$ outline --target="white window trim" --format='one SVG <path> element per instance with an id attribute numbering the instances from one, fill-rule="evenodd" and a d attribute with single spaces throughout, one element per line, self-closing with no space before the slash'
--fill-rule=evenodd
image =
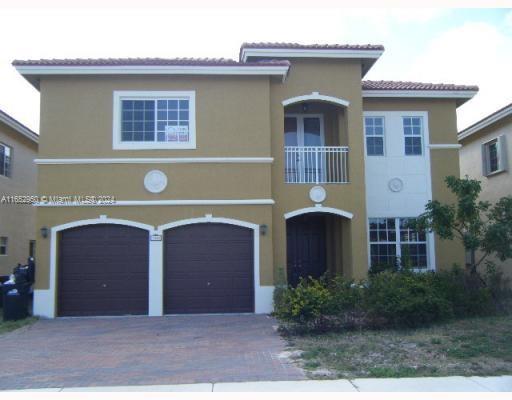
<path id="1" fill-rule="evenodd" d="M 482 172 L 484 177 L 490 177 L 505 171 L 507 170 L 507 165 L 506 144 L 504 135 L 501 135 L 482 143 Z M 494 141 L 497 147 L 498 169 L 491 172 L 490 169 L 489 150 L 489 145 L 493 143 Z"/>
<path id="2" fill-rule="evenodd" d="M 137 150 L 160 149 L 196 149 L 195 96 L 195 91 L 113 91 L 113 150 Z M 175 97 L 188 98 L 189 102 L 189 143 L 151 142 L 123 142 L 121 135 L 121 100 L 126 99 L 130 99 L 149 100 L 174 98 Z"/>
<path id="3" fill-rule="evenodd" d="M 363 118 L 364 143 L 365 156 L 369 157 L 386 157 L 386 119 L 384 115 L 364 115 Z M 371 118 L 373 119 L 378 118 L 382 118 L 383 122 L 383 136 L 382 134 L 383 142 L 383 154 L 379 155 L 369 155 L 367 151 L 367 140 L 365 140 L 369 137 L 380 137 L 377 135 L 373 135 L 367 136 L 366 133 L 366 118 Z"/>
<path id="4" fill-rule="evenodd" d="M 414 114 L 408 114 L 402 116 L 402 135 L 404 139 L 404 146 L 403 148 L 404 156 L 409 157 L 420 157 L 424 156 L 426 151 L 425 148 L 424 130 L 425 122 L 423 116 Z M 418 135 L 409 134 L 405 134 L 405 126 L 404 122 L 405 118 L 419 118 L 421 122 L 420 131 L 420 135 L 419 135 L 421 142 L 421 154 L 405 154 L 405 138 L 410 137 L 418 137 Z"/>
<path id="5" fill-rule="evenodd" d="M 400 219 L 415 219 L 419 217 L 406 217 L 402 216 L 400 217 L 367 217 L 367 224 L 368 246 L 368 267 L 371 268 L 371 245 L 374 244 L 396 245 L 396 255 L 397 259 L 401 260 L 401 248 L 402 242 L 400 239 Z M 396 241 L 381 241 L 375 242 L 370 240 L 370 219 L 395 219 L 395 233 Z M 412 271 L 416 272 L 435 271 L 435 254 L 433 251 L 434 241 L 434 237 L 431 232 L 425 231 L 425 242 L 421 241 L 404 241 L 403 244 L 409 244 L 426 243 L 426 259 L 427 263 L 426 268 L 411 268 Z"/>
<path id="6" fill-rule="evenodd" d="M 2 256 L 8 256 L 8 248 L 9 240 L 7 236 L 2 236 L 1 238 L 5 238 L 5 244 L 1 244 L 0 242 L 0 247 L 5 247 L 5 252 L 4 254 L 0 254 L 0 258 Z"/>
<path id="7" fill-rule="evenodd" d="M 4 153 L 4 173 L 0 174 L 0 178 L 1 177 L 9 179 L 12 178 L 13 160 L 13 147 L 2 142 L 0 142 L 0 146 L 2 146 L 7 149 L 9 149 L 9 173 L 5 175 L 5 150 Z"/>
<path id="8" fill-rule="evenodd" d="M 289 117 L 290 118 L 296 118 L 297 122 L 297 147 L 309 147 L 304 145 L 304 118 L 319 118 L 320 124 L 320 138 L 321 142 L 320 147 L 325 146 L 325 139 L 324 118 L 324 114 L 296 113 L 285 113 L 285 118 Z M 294 145 L 289 147 L 295 147 Z M 316 146 L 311 146 L 312 147 Z"/>

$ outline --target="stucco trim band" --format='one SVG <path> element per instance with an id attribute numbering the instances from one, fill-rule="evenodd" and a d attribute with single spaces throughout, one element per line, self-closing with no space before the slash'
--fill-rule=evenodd
<path id="1" fill-rule="evenodd" d="M 287 219 L 300 215 L 310 213 L 327 213 L 341 216 L 349 219 L 353 219 L 353 213 L 343 210 L 335 208 L 329 207 L 325 207 L 318 205 L 317 206 L 304 208 L 292 211 L 284 214 L 284 218 Z"/>
<path id="2" fill-rule="evenodd" d="M 319 92 L 312 92 L 311 94 L 298 96 L 286 99 L 282 101 L 282 106 L 286 106 L 297 103 L 308 101 L 320 101 L 332 103 L 337 104 L 344 107 L 348 107 L 350 103 L 349 101 L 344 99 L 326 95 L 319 94 Z"/>
<path id="3" fill-rule="evenodd" d="M 271 205 L 275 204 L 274 199 L 232 199 L 210 200 L 195 199 L 191 200 L 187 199 L 188 200 L 121 200 L 114 203 L 83 203 L 74 201 L 68 202 L 64 201 L 60 202 L 46 203 L 41 202 L 33 204 L 37 207 L 103 207 L 126 206 L 157 206 L 202 205 Z"/>
<path id="4" fill-rule="evenodd" d="M 430 144 L 427 146 L 431 149 L 459 149 L 463 146 L 459 144 Z"/>
<path id="5" fill-rule="evenodd" d="M 93 164 L 183 164 L 206 163 L 218 164 L 229 163 L 272 163 L 275 159 L 271 157 L 181 157 L 179 158 L 79 158 L 57 159 L 35 159 L 33 163 L 40 165 L 70 165 Z"/>

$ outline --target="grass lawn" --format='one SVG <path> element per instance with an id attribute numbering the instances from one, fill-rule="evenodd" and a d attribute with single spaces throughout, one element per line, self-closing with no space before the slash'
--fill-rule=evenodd
<path id="1" fill-rule="evenodd" d="M 16 321 L 10 321 L 4 322 L 3 319 L 3 311 L 0 307 L 0 335 L 17 329 L 30 324 L 34 323 L 37 319 L 36 317 L 29 317 L 25 319 Z"/>
<path id="2" fill-rule="evenodd" d="M 408 330 L 363 331 L 286 337 L 293 349 L 304 351 L 297 360 L 313 378 L 402 377 L 462 375 L 493 375 L 512 374 L 512 316 L 501 316 L 460 320 L 427 328 Z"/>

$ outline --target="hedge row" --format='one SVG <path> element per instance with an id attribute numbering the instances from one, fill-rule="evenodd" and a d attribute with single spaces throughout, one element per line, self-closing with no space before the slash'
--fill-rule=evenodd
<path id="1" fill-rule="evenodd" d="M 319 330 L 323 331 L 344 328 L 416 327 L 452 318 L 492 314 L 498 312 L 497 295 L 503 293 L 501 278 L 495 273 L 484 280 L 478 275 L 472 275 L 459 268 L 455 267 L 449 271 L 418 273 L 407 271 L 390 272 L 386 271 L 372 275 L 368 279 L 358 282 L 346 280 L 341 277 L 316 279 L 303 279 L 296 287 L 282 286 L 276 288 L 274 299 L 274 313 L 285 328 L 306 331 Z"/>

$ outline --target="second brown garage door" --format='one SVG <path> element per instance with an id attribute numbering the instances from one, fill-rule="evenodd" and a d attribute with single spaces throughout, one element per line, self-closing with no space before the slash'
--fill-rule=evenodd
<path id="1" fill-rule="evenodd" d="M 129 226 L 110 224 L 96 224 L 69 229 L 61 232 L 59 243 L 58 278 L 58 316 L 92 316 L 142 314 L 148 314 L 148 249 L 149 235 L 147 231 Z"/>
<path id="2" fill-rule="evenodd" d="M 227 224 L 213 223 L 202 223 L 173 228 L 166 231 L 164 237 L 164 310 L 165 314 L 182 313 L 217 313 L 254 312 L 254 286 L 253 233 L 252 229 Z"/>

